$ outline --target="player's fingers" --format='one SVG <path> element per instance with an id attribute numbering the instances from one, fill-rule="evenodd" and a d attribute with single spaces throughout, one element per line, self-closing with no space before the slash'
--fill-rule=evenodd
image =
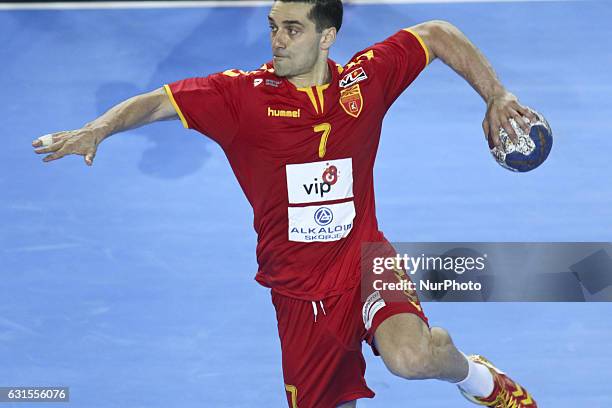
<path id="1" fill-rule="evenodd" d="M 32 146 L 35 147 L 45 147 L 51 145 L 53 142 L 51 133 L 40 137 L 32 141 Z"/>
<path id="2" fill-rule="evenodd" d="M 485 138 L 488 142 L 489 139 L 489 125 L 487 120 L 485 118 L 482 123 L 482 127 Z"/>
<path id="3" fill-rule="evenodd" d="M 93 165 L 93 161 L 95 157 L 96 151 L 95 149 L 92 149 L 85 154 L 84 158 L 85 162 L 88 166 L 92 166 Z"/>
<path id="4" fill-rule="evenodd" d="M 489 148 L 490 149 L 491 149 L 495 146 L 494 142 L 492 138 L 491 126 L 490 121 L 486 118 L 485 118 L 482 123 L 482 128 L 485 136 L 485 140 L 487 141 Z"/>
<path id="5" fill-rule="evenodd" d="M 65 156 L 67 153 L 61 150 L 58 151 L 43 158 L 43 159 L 44 162 L 48 162 L 56 160 L 61 158 Z"/>
<path id="6" fill-rule="evenodd" d="M 525 134 L 529 134 L 530 126 L 528 122 L 525 119 L 519 112 L 515 110 L 512 117 L 523 131 Z"/>
<path id="7" fill-rule="evenodd" d="M 58 141 L 62 139 L 62 136 L 67 132 L 56 132 L 58 133 L 48 134 L 44 135 L 32 141 L 32 146 L 35 147 L 47 147 Z"/>
<path id="8" fill-rule="evenodd" d="M 538 119 L 534 112 L 532 111 L 528 108 L 522 105 L 517 102 L 515 105 L 517 105 L 513 108 L 518 112 L 524 117 L 525 117 L 530 120 L 528 121 L 534 122 L 538 120 Z"/>
<path id="9" fill-rule="evenodd" d="M 489 134 L 490 146 L 491 148 L 496 147 L 503 150 L 503 148 L 500 137 L 499 136 L 499 130 L 501 127 L 499 123 L 500 122 L 496 120 L 494 121 L 490 121 L 489 126 Z"/>
<path id="10" fill-rule="evenodd" d="M 49 146 L 36 149 L 35 148 L 35 153 L 40 154 L 49 153 L 54 152 L 60 149 L 64 144 L 64 140 L 61 140 Z"/>
<path id="11" fill-rule="evenodd" d="M 32 141 L 32 147 L 37 148 L 44 147 L 42 148 L 48 147 L 54 143 L 53 139 L 52 139 L 51 135 L 45 135 Z"/>
<path id="12" fill-rule="evenodd" d="M 501 126 L 506 131 L 510 138 L 514 143 L 518 143 L 518 136 L 515 131 L 510 121 L 510 117 L 507 117 L 502 121 Z"/>

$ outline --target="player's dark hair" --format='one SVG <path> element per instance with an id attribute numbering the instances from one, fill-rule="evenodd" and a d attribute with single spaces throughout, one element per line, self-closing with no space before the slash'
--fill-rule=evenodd
<path id="1" fill-rule="evenodd" d="M 341 0 L 275 0 L 277 1 L 289 3 L 293 2 L 300 3 L 305 3 L 314 5 L 308 15 L 308 18 L 315 23 L 317 32 L 322 32 L 325 28 L 335 27 L 338 32 L 342 24 L 343 14 L 343 5 Z"/>

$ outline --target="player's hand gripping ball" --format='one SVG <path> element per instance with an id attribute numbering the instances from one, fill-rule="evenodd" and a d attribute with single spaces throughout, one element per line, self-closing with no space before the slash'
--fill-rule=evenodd
<path id="1" fill-rule="evenodd" d="M 515 172 L 525 172 L 533 170 L 542 164 L 548 156 L 552 147 L 553 140 L 552 135 L 552 131 L 546 119 L 539 113 L 532 110 L 538 121 L 532 122 L 527 118 L 523 118 L 530 126 L 529 134 L 525 133 L 512 117 L 510 122 L 515 131 L 518 136 L 518 144 L 514 143 L 506 131 L 500 127 L 499 137 L 504 148 L 503 150 L 499 149 L 495 146 L 490 150 L 495 159 L 502 167 Z"/>

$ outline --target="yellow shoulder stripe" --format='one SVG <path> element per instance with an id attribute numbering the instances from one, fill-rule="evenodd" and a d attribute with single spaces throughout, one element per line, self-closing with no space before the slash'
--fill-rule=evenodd
<path id="1" fill-rule="evenodd" d="M 176 102 L 169 86 L 164 84 L 164 88 L 172 104 L 182 123 L 184 127 L 188 129 L 189 127 L 187 122 L 182 112 Z"/>
<path id="2" fill-rule="evenodd" d="M 417 33 L 410 29 L 403 29 L 406 31 L 410 33 L 418 40 L 424 51 L 426 56 L 426 64 L 427 66 L 430 62 L 430 56 L 429 51 L 427 47 L 421 37 Z"/>

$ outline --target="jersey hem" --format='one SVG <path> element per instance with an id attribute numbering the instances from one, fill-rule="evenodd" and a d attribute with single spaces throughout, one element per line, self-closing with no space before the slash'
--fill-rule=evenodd
<path id="1" fill-rule="evenodd" d="M 375 397 L 375 393 L 372 391 L 366 392 L 368 391 L 356 391 L 358 392 L 353 392 L 342 395 L 334 402 L 334 407 L 336 407 L 341 403 L 351 402 L 352 401 L 363 398 L 370 398 L 370 399 Z"/>
<path id="2" fill-rule="evenodd" d="M 164 89 L 170 100 L 184 127 L 185 128 L 189 129 L 189 126 L 181 110 L 178 105 L 170 88 L 169 85 L 165 84 Z"/>

